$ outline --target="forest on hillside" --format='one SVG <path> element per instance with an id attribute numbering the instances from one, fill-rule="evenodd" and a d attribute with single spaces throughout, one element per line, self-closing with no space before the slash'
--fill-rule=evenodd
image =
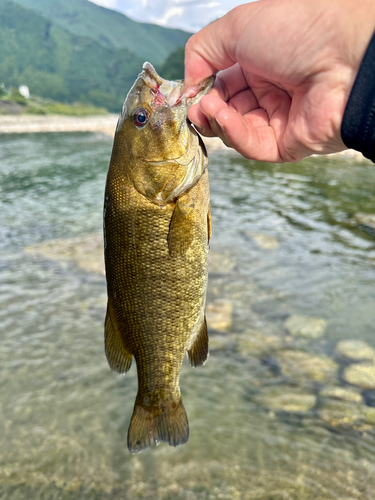
<path id="1" fill-rule="evenodd" d="M 62 102 L 75 102 L 88 103 L 104 107 L 111 111 L 118 112 L 129 89 L 142 67 L 145 58 L 132 52 L 125 47 L 119 47 L 85 36 L 80 36 L 65 29 L 35 11 L 26 8 L 13 1 L 0 0 L 0 83 L 8 87 L 28 86 L 31 94 Z M 186 39 L 190 35 L 186 33 Z"/>

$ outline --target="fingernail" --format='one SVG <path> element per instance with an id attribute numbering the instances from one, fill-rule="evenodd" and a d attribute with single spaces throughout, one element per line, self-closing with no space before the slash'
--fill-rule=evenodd
<path id="1" fill-rule="evenodd" d="M 210 124 L 213 120 L 212 117 L 208 114 L 206 114 L 202 109 L 202 112 Z"/>
<path id="2" fill-rule="evenodd" d="M 194 127 L 200 132 L 203 132 L 204 130 L 204 128 L 194 123 L 193 122 Z"/>
<path id="3" fill-rule="evenodd" d="M 218 123 L 221 128 L 224 128 L 224 123 L 223 123 L 219 120 L 217 114 L 215 117 L 216 122 Z"/>

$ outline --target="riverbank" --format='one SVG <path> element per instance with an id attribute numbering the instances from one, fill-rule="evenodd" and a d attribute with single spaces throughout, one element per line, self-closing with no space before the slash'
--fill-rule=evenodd
<path id="1" fill-rule="evenodd" d="M 36 133 L 45 132 L 101 132 L 113 136 L 115 131 L 118 115 L 114 114 L 107 115 L 87 116 L 82 117 L 59 115 L 6 115 L 0 116 L 0 134 Z"/>
<path id="2" fill-rule="evenodd" d="M 86 116 L 82 117 L 58 115 L 0 115 L 0 134 L 42 133 L 55 132 L 94 132 L 107 134 L 113 137 L 115 132 L 118 116 L 117 114 L 107 114 L 109 115 Z M 213 150 L 224 150 L 228 149 L 219 138 L 205 138 L 204 140 L 209 152 Z"/>
<path id="3" fill-rule="evenodd" d="M 114 137 L 114 135 L 118 118 L 118 114 L 109 114 L 107 115 L 97 115 L 77 117 L 78 116 L 52 115 L 0 115 L 0 134 L 40 133 L 57 132 L 92 132 L 103 133 Z M 209 153 L 214 150 L 226 150 L 228 149 L 219 138 L 203 138 Z M 332 155 L 340 155 L 358 160 L 369 161 L 365 159 L 361 153 L 353 150 L 347 150 L 340 153 L 335 153 Z"/>

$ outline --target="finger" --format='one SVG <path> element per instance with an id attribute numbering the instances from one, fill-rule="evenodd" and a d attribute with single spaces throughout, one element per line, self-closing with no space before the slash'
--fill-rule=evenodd
<path id="1" fill-rule="evenodd" d="M 213 135 L 221 133 L 220 128 L 215 122 L 215 118 L 218 112 L 229 107 L 241 114 L 246 116 L 247 120 L 255 127 L 265 126 L 269 125 L 269 118 L 265 110 L 259 108 L 257 101 L 249 88 L 248 91 L 238 94 L 228 104 L 218 97 L 211 94 L 202 98 L 199 105 L 192 107 L 188 117 L 195 125 L 201 129 L 204 135 Z"/>
<path id="2" fill-rule="evenodd" d="M 202 97 L 199 103 L 199 107 L 201 115 L 198 118 L 203 115 L 205 119 L 205 122 L 200 122 L 198 125 L 206 124 L 207 123 L 211 132 L 219 137 L 221 133 L 221 128 L 216 122 L 215 117 L 220 110 L 228 108 L 228 104 L 218 97 L 210 94 Z"/>
<path id="3" fill-rule="evenodd" d="M 288 122 L 291 100 L 288 94 L 278 87 L 260 82 L 256 88 L 259 97 L 257 100 L 250 90 L 238 94 L 237 103 L 239 112 L 232 106 L 230 101 L 229 105 L 220 98 L 211 94 L 202 97 L 195 116 L 189 116 L 193 122 L 197 121 L 198 126 L 203 127 L 202 134 L 208 136 L 215 135 L 221 138 L 226 145 L 235 149 L 246 157 L 264 161 L 278 162 L 283 161 L 292 161 L 296 159 L 287 154 L 283 145 L 283 136 Z M 266 109 L 260 108 L 258 104 L 258 99 L 262 102 Z"/>
<path id="4" fill-rule="evenodd" d="M 256 128 L 265 127 L 271 124 L 268 115 L 265 110 L 261 109 L 263 108 L 258 108 L 244 115 L 244 117 L 248 122 L 250 124 L 254 127 Z"/>
<path id="5" fill-rule="evenodd" d="M 220 110 L 227 108 L 228 104 L 224 103 L 221 99 L 210 94 L 202 98 L 200 105 L 195 105 L 191 107 L 188 114 L 188 118 L 197 128 L 201 134 L 208 137 L 218 136 L 222 133 L 220 126 L 215 122 L 215 117 Z M 254 97 L 250 90 L 249 96 L 244 95 L 238 94 L 238 102 L 235 102 L 235 106 L 232 106 L 232 101 L 228 105 L 231 107 L 241 114 L 245 115 L 250 124 L 255 127 L 263 127 L 269 125 L 269 118 L 265 110 L 258 107 L 255 97 Z"/>
<path id="6" fill-rule="evenodd" d="M 232 116 L 228 104 L 216 96 L 209 95 L 202 98 L 200 105 L 200 110 L 205 117 L 209 125 L 210 131 L 214 135 L 220 138 L 228 147 L 232 147 L 238 151 L 238 145 L 235 139 L 233 142 L 232 134 L 227 132 L 225 126 L 218 122 L 217 117 L 220 116 L 228 117 L 234 117 L 239 114 L 232 109 L 234 115 Z M 266 123 L 268 126 L 268 118 L 266 113 L 266 115 L 261 122 L 262 126 Z M 230 120 L 228 127 L 231 127 L 232 123 Z M 237 121 L 238 124 L 242 123 Z"/>
<path id="7" fill-rule="evenodd" d="M 220 97 L 225 101 L 229 101 L 233 96 L 249 87 L 248 83 L 241 67 L 238 63 L 228 68 L 219 72 L 216 77 L 211 94 L 216 95 Z"/>
<path id="8" fill-rule="evenodd" d="M 221 131 L 220 126 L 216 123 L 215 116 L 220 110 L 228 108 L 228 104 L 218 97 L 210 94 L 202 98 L 199 104 L 200 110 L 209 126 L 211 132 L 215 135 L 220 137 Z"/>
<path id="9" fill-rule="evenodd" d="M 242 91 L 233 96 L 228 103 L 230 107 L 239 113 L 239 114 L 244 115 L 260 107 L 259 106 L 258 102 L 252 90 L 248 88 L 248 89 Z"/>
<path id="10" fill-rule="evenodd" d="M 275 133 L 273 129 L 270 125 L 255 127 L 252 123 L 232 109 L 228 107 L 219 111 L 216 116 L 215 120 L 221 131 L 220 136 L 225 144 L 237 150 L 242 156 L 260 161 L 277 162 L 283 161 L 280 155 Z"/>
<path id="11" fill-rule="evenodd" d="M 189 87 L 196 84 L 220 70 L 230 67 L 236 62 L 235 57 L 236 36 L 233 36 L 233 11 L 230 12 L 215 22 L 209 25 L 191 37 L 188 41 L 185 48 L 185 88 Z"/>
<path id="12" fill-rule="evenodd" d="M 270 125 L 274 131 L 277 142 L 279 146 L 279 151 L 284 161 L 294 161 L 296 158 L 287 151 L 285 147 L 285 132 L 291 119 L 290 111 L 291 111 L 292 98 L 290 97 L 289 93 L 278 86 L 259 78 L 251 76 L 250 81 L 251 86 L 260 108 L 264 109 L 267 113 Z"/>
<path id="13" fill-rule="evenodd" d="M 212 137 L 215 136 L 210 127 L 210 125 L 206 117 L 200 108 L 198 104 L 196 104 L 189 109 L 188 116 L 190 120 L 201 134 L 208 137 Z"/>
<path id="14" fill-rule="evenodd" d="M 213 124 L 215 115 L 224 107 L 224 108 L 228 106 L 223 100 L 216 96 L 209 94 L 202 97 L 198 105 L 192 106 L 189 110 L 188 117 L 195 126 L 197 126 L 204 135 L 215 135 L 215 131 L 210 129 L 212 124 Z"/>

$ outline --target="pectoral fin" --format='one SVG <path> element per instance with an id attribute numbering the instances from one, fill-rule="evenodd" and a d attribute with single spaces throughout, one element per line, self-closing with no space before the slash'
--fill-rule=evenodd
<path id="1" fill-rule="evenodd" d="M 168 236 L 167 238 L 170 256 L 175 257 L 186 252 L 192 242 L 194 235 L 194 203 L 191 201 L 182 199 L 178 199 L 175 206 L 170 223 Z"/>
<path id="2" fill-rule="evenodd" d="M 107 359 L 111 369 L 119 373 L 126 373 L 130 368 L 132 360 L 132 355 L 126 347 L 124 339 L 122 337 L 117 324 L 112 298 L 109 297 L 105 322 L 105 351 Z"/>
<path id="3" fill-rule="evenodd" d="M 208 344 L 209 340 L 207 326 L 206 322 L 206 318 L 204 316 L 204 320 L 201 329 L 196 338 L 190 350 L 187 351 L 189 359 L 191 366 L 197 367 L 203 365 L 206 361 L 208 357 Z"/>

